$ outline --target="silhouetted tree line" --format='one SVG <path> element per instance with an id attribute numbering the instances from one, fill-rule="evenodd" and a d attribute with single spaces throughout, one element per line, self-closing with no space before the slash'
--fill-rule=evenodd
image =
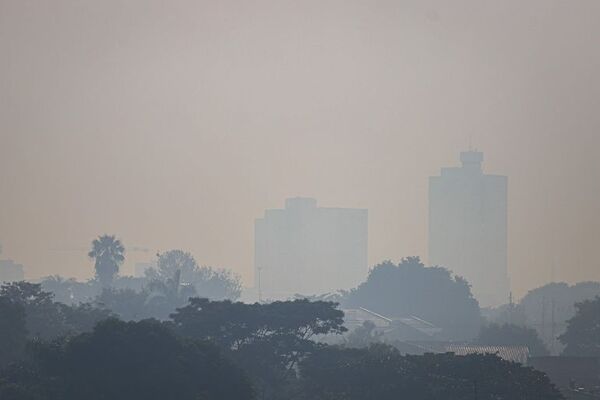
<path id="1" fill-rule="evenodd" d="M 348 349 L 337 347 L 327 347 L 303 360 L 300 367 L 302 393 L 300 398 L 307 399 L 333 400 L 342 399 L 351 400 L 374 399 L 389 400 L 402 398 L 411 399 L 435 399 L 454 400 L 477 399 L 562 399 L 561 395 L 543 373 L 527 368 L 515 363 L 505 361 L 494 355 L 480 355 L 456 356 L 452 353 L 440 354 L 411 355 L 403 356 L 393 347 L 377 344 L 365 349 Z"/>
<path id="2" fill-rule="evenodd" d="M 502 361 L 494 356 L 472 356 L 462 357 L 450 355 L 403 356 L 391 347 L 379 344 L 362 350 L 326 345 L 316 340 L 323 335 L 338 335 L 344 333 L 343 314 L 332 302 L 300 300 L 250 304 L 194 298 L 171 314 L 168 320 L 121 321 L 92 306 L 68 306 L 52 301 L 52 296 L 33 284 L 16 283 L 4 286 L 0 298 L 1 358 L 5 367 L 0 374 L 0 398 L 4 400 L 139 399 L 360 399 L 368 398 L 455 399 L 475 398 L 484 399 L 559 399 L 560 395 L 543 375 L 522 366 Z M 54 316 L 61 315 L 61 328 L 57 329 L 56 321 L 42 316 L 45 311 Z M 31 327 L 37 327 L 40 333 L 30 333 Z"/>
<path id="3" fill-rule="evenodd" d="M 240 369 L 222 355 L 217 347 L 210 343 L 178 337 L 166 325 L 152 319 L 139 322 L 125 322 L 114 319 L 108 319 L 98 324 L 92 332 L 48 343 L 35 342 L 31 346 L 31 354 L 27 360 L 5 369 L 0 378 L 0 397 L 4 400 L 68 400 L 72 399 L 101 400 L 107 399 L 124 400 L 144 399 L 149 400 L 179 399 L 184 400 L 209 399 L 253 399 L 251 384 Z"/>
<path id="4" fill-rule="evenodd" d="M 95 258 L 96 278 L 88 284 L 100 289 L 89 302 L 73 301 L 80 284 L 51 277 L 44 285 L 67 286 L 69 290 L 44 291 L 42 285 L 23 282 L 2 285 L 0 292 L 0 400 L 141 399 L 251 399 L 346 400 L 371 398 L 384 399 L 561 399 L 560 395 L 543 374 L 491 355 L 456 356 L 451 354 L 402 355 L 398 350 L 385 344 L 373 325 L 366 324 L 348 335 L 345 346 L 327 345 L 322 339 L 345 335 L 344 316 L 337 303 L 316 299 L 300 299 L 262 304 L 246 304 L 225 299 L 239 297 L 239 282 L 227 274 L 201 269 L 189 253 L 177 250 L 160 255 L 156 268 L 150 270 L 144 282 L 134 281 L 120 282 L 118 271 L 124 249 L 113 236 L 94 242 L 90 256 Z M 406 258 L 398 265 L 388 262 L 375 266 L 366 282 L 354 290 L 339 296 L 345 307 L 365 307 L 389 316 L 417 315 L 446 330 L 449 338 L 473 339 L 482 344 L 519 344 L 529 346 L 534 354 L 546 351 L 534 330 L 509 324 L 481 326 L 482 320 L 476 300 L 472 297 L 468 283 L 441 267 L 426 268 L 418 258 Z M 577 312 L 562 338 L 571 354 L 589 354 L 600 346 L 598 333 L 600 300 L 577 305 Z M 210 293 L 213 299 L 198 296 L 199 291 Z"/>
<path id="5" fill-rule="evenodd" d="M 51 276 L 42 280 L 41 284 L 43 289 L 54 294 L 56 301 L 66 304 L 94 304 L 100 308 L 107 309 L 124 320 L 140 320 L 148 318 L 166 319 L 176 308 L 184 305 L 190 297 L 198 296 L 218 300 L 230 299 L 235 300 L 241 296 L 241 282 L 238 276 L 227 270 L 198 265 L 191 253 L 180 250 L 171 250 L 158 255 L 156 267 L 148 269 L 143 277 L 120 276 L 119 271 L 124 260 L 126 248 L 114 235 L 102 235 L 93 241 L 88 255 L 94 262 L 94 278 L 87 282 L 78 282 L 73 279 L 65 279 L 59 276 Z"/>
<path id="6" fill-rule="evenodd" d="M 575 304 L 576 313 L 572 318 L 567 321 L 567 327 L 564 333 L 558 339 L 566 346 L 563 352 L 566 355 L 589 357 L 600 357 L 600 296 L 592 300 L 587 300 Z"/>
<path id="7" fill-rule="evenodd" d="M 554 282 L 531 290 L 516 304 L 507 304 L 492 310 L 484 310 L 487 317 L 490 321 L 500 325 L 505 324 L 516 325 L 535 329 L 547 348 L 558 354 L 564 347 L 557 338 L 566 332 L 567 321 L 574 317 L 577 311 L 576 305 L 586 300 L 591 300 L 600 295 L 600 282 L 582 282 L 572 285 L 562 282 Z"/>
<path id="8" fill-rule="evenodd" d="M 72 336 L 83 332 L 90 331 L 100 321 L 107 318 L 112 314 L 107 310 L 101 309 L 89 304 L 67 305 L 58 302 L 54 302 L 52 294 L 42 290 L 40 284 L 34 284 L 26 282 L 15 282 L 0 286 L 0 366 L 4 365 L 19 358 L 24 354 L 26 341 L 50 341 L 60 337 Z"/>

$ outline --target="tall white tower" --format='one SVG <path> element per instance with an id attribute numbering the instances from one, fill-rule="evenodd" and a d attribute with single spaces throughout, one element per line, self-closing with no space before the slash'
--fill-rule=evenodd
<path id="1" fill-rule="evenodd" d="M 449 267 L 455 274 L 466 278 L 472 286 L 472 290 L 481 306 L 496 306 L 508 302 L 510 287 L 507 269 L 507 176 L 484 174 L 482 170 L 483 154 L 474 150 L 460 153 L 461 167 L 442 168 L 440 176 L 430 177 L 429 184 L 429 264 Z"/>

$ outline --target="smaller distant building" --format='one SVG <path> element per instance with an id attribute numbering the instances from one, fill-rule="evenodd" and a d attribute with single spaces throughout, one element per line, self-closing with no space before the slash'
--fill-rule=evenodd
<path id="1" fill-rule="evenodd" d="M 440 340 L 442 331 L 441 329 L 431 323 L 413 315 L 396 318 L 390 318 L 362 307 L 358 309 L 348 309 L 342 310 L 345 316 L 344 325 L 350 331 L 362 325 L 368 321 L 372 322 L 378 331 L 384 334 L 389 339 L 403 341 L 416 340 L 431 341 Z"/>
<path id="2" fill-rule="evenodd" d="M 413 315 L 396 318 L 390 318 L 373 311 L 361 307 L 357 309 L 343 309 L 344 315 L 344 326 L 351 331 L 361 326 L 369 320 L 375 327 L 375 331 L 383 334 L 386 341 L 398 349 L 402 354 L 421 355 L 428 353 L 453 353 L 460 356 L 464 356 L 472 354 L 494 354 L 504 360 L 527 365 L 530 355 L 528 346 L 512 346 L 504 345 L 492 346 L 478 345 L 467 343 L 451 342 L 444 339 L 443 330 L 431 323 Z"/>
<path id="3" fill-rule="evenodd" d="M 409 340 L 398 346 L 394 345 L 407 354 L 421 355 L 427 353 L 453 353 L 459 356 L 464 356 L 474 354 L 478 354 L 482 355 L 489 354 L 493 354 L 506 361 L 518 363 L 524 365 L 528 365 L 530 352 L 527 346 L 497 345 L 477 345 L 468 343 L 464 343 L 440 341 L 417 341 Z M 403 347 L 409 348 L 410 345 L 416 351 L 403 351 Z"/>
<path id="4" fill-rule="evenodd" d="M 308 296 L 328 293 L 342 289 L 346 290 L 356 287 L 368 276 L 368 210 L 362 209 L 319 207 L 315 199 L 298 197 L 286 199 L 284 209 L 265 209 L 264 217 L 255 220 L 255 285 L 262 299 L 286 299 L 298 295 Z"/>
<path id="5" fill-rule="evenodd" d="M 484 345 L 460 344 L 450 343 L 444 346 L 445 352 L 450 352 L 462 356 L 473 354 L 495 354 L 502 359 L 508 361 L 519 363 L 523 365 L 527 365 L 529 358 L 529 348 L 526 346 L 516 346 L 500 345 L 496 346 Z"/>
<path id="6" fill-rule="evenodd" d="M 24 281 L 24 269 L 22 265 L 16 263 L 12 260 L 0 260 L 0 282 L 7 282 Z"/>

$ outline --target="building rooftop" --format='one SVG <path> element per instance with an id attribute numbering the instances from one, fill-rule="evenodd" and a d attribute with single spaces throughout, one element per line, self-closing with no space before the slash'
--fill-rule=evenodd
<path id="1" fill-rule="evenodd" d="M 448 344 L 444 347 L 447 352 L 451 352 L 457 355 L 482 354 L 495 354 L 504 360 L 520 363 L 525 365 L 529 358 L 529 350 L 527 346 L 496 346 L 484 345 L 462 344 Z"/>

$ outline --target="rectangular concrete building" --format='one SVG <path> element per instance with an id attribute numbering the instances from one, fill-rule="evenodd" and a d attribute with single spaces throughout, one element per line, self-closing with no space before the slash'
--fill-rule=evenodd
<path id="1" fill-rule="evenodd" d="M 366 279 L 368 268 L 367 250 L 368 238 L 368 214 L 366 209 L 330 208 L 318 207 L 315 199 L 307 198 L 292 198 L 286 200 L 284 209 L 265 210 L 264 217 L 255 220 L 255 287 L 261 291 L 263 299 L 278 299 L 287 298 L 296 294 L 309 295 L 329 293 L 336 290 L 353 288 Z"/>
<path id="2" fill-rule="evenodd" d="M 507 303 L 509 296 L 509 281 L 507 269 L 507 176 L 485 175 L 482 170 L 483 153 L 474 151 L 467 151 L 460 154 L 462 166 L 453 168 L 442 168 L 440 176 L 430 177 L 429 186 L 429 263 L 449 268 L 456 274 L 465 277 L 472 286 L 472 291 L 482 306 L 495 306 Z"/>
<path id="3" fill-rule="evenodd" d="M 0 260 L 0 283 L 6 283 L 20 281 L 24 281 L 24 269 L 22 265 L 16 263 L 12 260 Z"/>

